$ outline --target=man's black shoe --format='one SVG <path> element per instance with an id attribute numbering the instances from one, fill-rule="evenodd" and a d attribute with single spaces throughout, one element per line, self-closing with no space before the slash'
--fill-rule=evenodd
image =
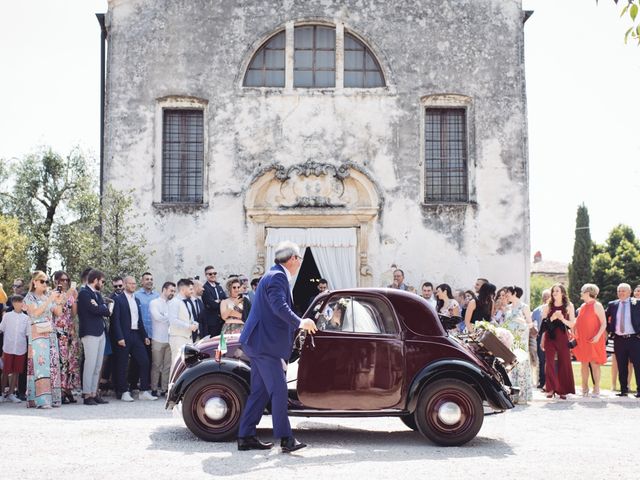
<path id="1" fill-rule="evenodd" d="M 84 405 L 98 405 L 98 404 L 95 399 L 96 398 L 90 397 L 88 397 L 83 400 Z"/>
<path id="2" fill-rule="evenodd" d="M 151 393 L 152 396 L 156 396 L 157 398 L 159 396 L 157 390 L 152 390 Z"/>
<path id="3" fill-rule="evenodd" d="M 296 440 L 292 435 L 291 437 L 285 437 L 281 439 L 281 448 L 283 453 L 290 453 L 303 448 L 307 446 L 307 445 Z"/>
<path id="4" fill-rule="evenodd" d="M 624 391 L 621 392 L 616 394 L 616 396 L 621 397 L 626 397 L 628 396 L 628 392 Z"/>
<path id="5" fill-rule="evenodd" d="M 635 394 L 635 396 L 636 398 L 640 398 L 640 392 L 639 392 Z"/>
<path id="6" fill-rule="evenodd" d="M 273 447 L 273 442 L 261 442 L 255 435 L 250 437 L 240 437 L 237 439 L 238 451 L 255 450 L 267 450 Z"/>
<path id="7" fill-rule="evenodd" d="M 110 402 L 106 400 L 105 400 L 101 397 L 94 397 L 94 402 L 95 400 L 96 404 L 107 404 Z"/>

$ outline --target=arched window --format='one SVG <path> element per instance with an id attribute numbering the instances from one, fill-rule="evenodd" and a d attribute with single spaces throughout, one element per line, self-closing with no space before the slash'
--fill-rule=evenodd
<path id="1" fill-rule="evenodd" d="M 372 53 L 364 44 L 351 34 L 345 32 L 344 37 L 344 88 L 368 88 L 381 87 L 385 86 L 384 80 L 380 66 Z"/>
<path id="2" fill-rule="evenodd" d="M 282 31 L 269 39 L 255 54 L 247 70 L 244 81 L 244 86 L 255 87 L 285 87 L 285 31 Z"/>
<path id="3" fill-rule="evenodd" d="M 336 41 L 335 28 L 314 25 L 295 27 L 294 40 L 294 87 L 335 87 L 335 51 Z"/>

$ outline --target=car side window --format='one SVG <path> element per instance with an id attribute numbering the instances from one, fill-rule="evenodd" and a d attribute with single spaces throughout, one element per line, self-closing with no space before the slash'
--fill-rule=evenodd
<path id="1" fill-rule="evenodd" d="M 318 329 L 325 331 L 337 331 L 357 333 L 392 334 L 397 332 L 394 316 L 386 303 L 378 298 L 365 296 L 335 296 L 328 301 L 316 315 Z"/>

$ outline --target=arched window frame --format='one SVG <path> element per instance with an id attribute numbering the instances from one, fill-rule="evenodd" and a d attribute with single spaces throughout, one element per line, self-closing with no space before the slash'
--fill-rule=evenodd
<path id="1" fill-rule="evenodd" d="M 383 57 L 364 37 L 353 30 L 347 27 L 341 22 L 329 22 L 322 19 L 307 19 L 296 21 L 289 21 L 284 25 L 285 37 L 285 87 L 265 86 L 259 87 L 246 85 L 247 72 L 255 57 L 272 38 L 283 31 L 282 26 L 270 33 L 265 35 L 258 41 L 254 45 L 244 57 L 243 65 L 239 70 L 238 81 L 239 87 L 245 90 L 264 90 L 285 91 L 312 94 L 317 91 L 325 91 L 362 92 L 370 91 L 375 92 L 385 91 L 392 92 L 396 90 L 389 84 L 390 73 L 385 67 L 385 62 L 381 61 Z M 295 27 L 316 26 L 335 28 L 336 35 L 335 40 L 335 87 L 294 87 Z M 371 56 L 378 67 L 384 85 L 375 87 L 344 87 L 344 43 L 346 34 L 351 36 L 363 45 L 366 50 Z"/>

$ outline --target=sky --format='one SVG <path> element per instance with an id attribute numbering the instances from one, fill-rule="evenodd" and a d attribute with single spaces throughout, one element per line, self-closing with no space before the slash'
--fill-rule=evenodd
<path id="1" fill-rule="evenodd" d="M 523 0 L 523 8 L 535 11 L 525 26 L 525 63 L 528 101 L 531 231 L 531 253 L 541 251 L 544 259 L 569 262 L 572 254 L 576 211 L 581 202 L 589 208 L 592 240 L 603 243 L 612 227 L 620 223 L 630 225 L 640 235 L 640 211 L 635 210 L 635 198 L 640 192 L 640 136 L 637 132 L 640 112 L 640 47 L 631 41 L 625 46 L 623 37 L 629 21 L 619 18 L 620 7 L 608 0 L 573 0 Z M 62 154 L 77 146 L 97 158 L 99 154 L 100 29 L 94 14 L 107 10 L 107 0 L 23 0 L 0 3 L 0 158 L 19 158 L 46 144 Z"/>

